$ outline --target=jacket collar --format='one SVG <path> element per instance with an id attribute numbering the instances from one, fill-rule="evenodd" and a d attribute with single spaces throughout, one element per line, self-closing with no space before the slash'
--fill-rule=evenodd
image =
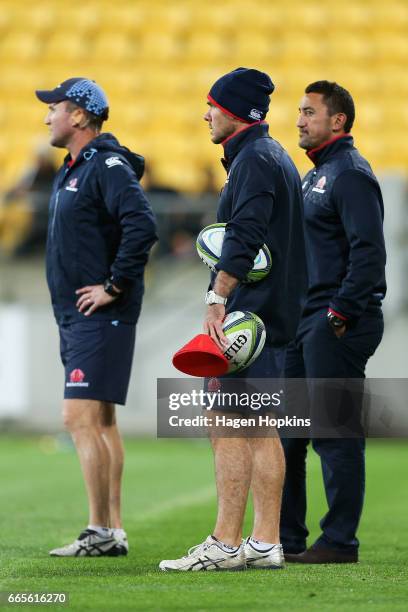
<path id="1" fill-rule="evenodd" d="M 333 138 L 330 140 L 323 143 L 317 147 L 306 151 L 306 154 L 316 167 L 322 165 L 330 157 L 338 153 L 338 152 L 353 148 L 354 144 L 353 137 L 349 134 L 343 134 Z"/>
<path id="2" fill-rule="evenodd" d="M 268 137 L 269 135 L 268 131 L 269 127 L 268 123 L 265 121 L 261 121 L 247 126 L 243 129 L 233 134 L 227 138 L 221 143 L 224 148 L 224 153 L 225 159 L 222 160 L 224 167 L 229 168 L 233 160 L 238 153 L 247 143 L 263 137 Z"/>
<path id="3" fill-rule="evenodd" d="M 64 161 L 68 168 L 70 168 L 75 165 L 78 165 L 82 159 L 89 161 L 97 151 L 97 148 L 100 142 L 104 140 L 108 137 L 115 138 L 109 133 L 104 132 L 99 134 L 93 139 L 88 142 L 79 152 L 75 160 L 72 160 L 70 153 L 65 156 Z"/>

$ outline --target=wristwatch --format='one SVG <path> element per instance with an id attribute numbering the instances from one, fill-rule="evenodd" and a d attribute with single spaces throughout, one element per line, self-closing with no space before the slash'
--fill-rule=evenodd
<path id="1" fill-rule="evenodd" d="M 327 318 L 330 325 L 335 329 L 337 329 L 346 325 L 346 321 L 343 319 L 339 317 L 331 311 L 329 310 L 327 313 Z"/>
<path id="2" fill-rule="evenodd" d="M 205 300 L 205 304 L 210 305 L 216 304 L 220 304 L 225 305 L 227 302 L 227 298 L 225 298 L 217 294 L 212 290 L 211 290 L 206 293 Z"/>
<path id="3" fill-rule="evenodd" d="M 122 292 L 117 290 L 112 283 L 111 279 L 106 279 L 103 285 L 104 291 L 110 295 L 110 296 L 115 298 L 119 297 L 122 293 Z"/>

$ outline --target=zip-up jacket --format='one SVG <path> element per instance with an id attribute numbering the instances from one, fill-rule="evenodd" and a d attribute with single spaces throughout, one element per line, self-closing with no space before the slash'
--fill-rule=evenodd
<path id="1" fill-rule="evenodd" d="M 150 248 L 156 240 L 156 225 L 153 213 L 138 181 L 144 173 L 144 159 L 121 146 L 113 135 L 104 133 L 87 144 L 81 151 L 73 164 L 69 154 L 56 177 L 50 202 L 47 247 L 47 280 L 57 323 L 67 323 L 77 320 L 84 320 L 84 314 L 77 311 L 76 304 L 78 297 L 74 292 L 82 286 L 100 284 L 112 276 L 112 283 L 123 291 L 122 295 L 111 303 L 96 310 L 90 317 L 94 320 L 116 320 L 136 324 L 139 315 L 144 289 L 143 275 Z"/>
<path id="2" fill-rule="evenodd" d="M 268 126 L 264 121 L 248 127 L 224 141 L 225 158 L 223 162 L 228 174 L 219 202 L 217 221 L 227 223 L 221 256 L 216 268 L 226 272 L 242 281 L 251 269 L 256 255 L 265 242 L 272 254 L 272 267 L 270 272 L 263 280 L 249 284 L 240 283 L 231 294 L 227 302 L 227 312 L 242 310 L 250 311 L 260 316 L 266 327 L 268 344 L 278 347 L 286 344 L 294 337 L 300 314 L 302 295 L 306 287 L 306 276 L 303 229 L 301 184 L 299 175 L 292 161 L 281 145 L 268 135 Z"/>
<path id="3" fill-rule="evenodd" d="M 358 320 L 364 312 L 379 312 L 386 292 L 385 271 L 386 256 L 383 232 L 384 207 L 380 188 L 368 162 L 361 156 L 353 144 L 353 139 L 349 134 L 336 138 L 316 149 L 309 151 L 308 155 L 316 166 L 306 176 L 303 182 L 304 210 L 306 229 L 305 233 L 309 280 L 309 287 L 304 313 L 307 314 L 323 307 L 331 308 L 334 313 L 348 321 Z"/>

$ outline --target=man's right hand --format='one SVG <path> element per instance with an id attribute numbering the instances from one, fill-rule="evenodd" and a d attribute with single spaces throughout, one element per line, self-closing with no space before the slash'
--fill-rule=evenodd
<path id="1" fill-rule="evenodd" d="M 221 304 L 214 304 L 207 306 L 207 311 L 204 323 L 204 332 L 208 334 L 216 343 L 222 352 L 224 352 L 229 343 L 228 339 L 222 331 L 222 327 L 225 316 L 225 306 Z"/>

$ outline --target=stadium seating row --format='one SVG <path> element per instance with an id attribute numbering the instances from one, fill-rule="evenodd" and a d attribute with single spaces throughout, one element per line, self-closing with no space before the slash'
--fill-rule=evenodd
<path id="1" fill-rule="evenodd" d="M 270 114 L 271 131 L 289 150 L 303 171 L 309 166 L 303 152 L 297 149 L 295 124 L 299 99 L 306 83 L 322 78 L 337 80 L 351 91 L 356 100 L 357 114 L 355 132 L 360 148 L 366 152 L 376 170 L 406 170 L 408 163 L 408 146 L 399 135 L 405 133 L 408 126 L 406 65 L 408 61 L 408 2 L 401 0 L 345 0 L 340 7 L 335 0 L 322 3 L 293 0 L 285 6 L 265 0 L 259 0 L 254 11 L 242 0 L 228 1 L 218 4 L 197 3 L 193 0 L 127 0 L 114 4 L 107 0 L 63 3 L 56 0 L 27 1 L 3 0 L 0 15 L 0 126 L 3 138 L 0 144 L 1 186 L 6 186 L 20 171 L 39 137 L 46 138 L 47 130 L 42 124 L 46 108 L 37 103 L 33 95 L 34 89 L 52 86 L 70 76 L 82 75 L 94 78 L 106 89 L 111 105 L 111 117 L 106 127 L 153 161 L 158 178 L 176 188 L 199 192 L 203 166 L 211 165 L 221 182 L 224 174 L 218 163 L 219 152 L 211 144 L 203 121 L 208 87 L 219 75 L 240 65 L 253 65 L 270 73 L 276 84 Z"/>

